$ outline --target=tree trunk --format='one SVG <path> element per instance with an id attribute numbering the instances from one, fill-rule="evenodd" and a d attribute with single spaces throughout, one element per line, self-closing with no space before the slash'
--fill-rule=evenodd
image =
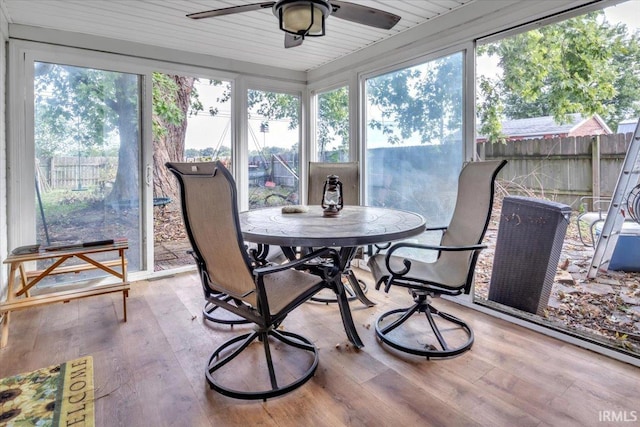
<path id="1" fill-rule="evenodd" d="M 153 146 L 154 151 L 153 154 L 153 191 L 154 197 L 168 197 L 175 201 L 179 200 L 179 191 L 176 179 L 165 167 L 165 163 L 171 161 L 183 161 L 185 148 L 185 139 L 187 124 L 186 119 L 190 105 L 190 100 L 195 78 L 174 75 L 171 76 L 178 86 L 178 90 L 175 97 L 175 101 L 179 108 L 183 113 L 185 119 L 178 125 L 167 123 L 160 118 L 156 117 L 157 122 L 162 123 L 166 131 L 165 135 L 158 136 L 154 135 Z"/>
<path id="2" fill-rule="evenodd" d="M 140 168 L 139 155 L 140 150 L 139 143 L 140 139 L 138 121 L 138 103 L 130 101 L 140 99 L 137 95 L 138 85 L 133 81 L 136 77 L 131 75 L 123 74 L 116 83 L 116 102 L 114 108 L 117 112 L 120 144 L 117 173 L 113 188 L 106 201 L 113 203 L 136 203 L 140 196 L 140 188 L 139 175 Z M 183 161 L 188 110 L 195 77 L 172 76 L 179 88 L 175 96 L 175 102 L 183 113 L 184 118 L 179 125 L 175 125 L 163 122 L 162 118 L 156 118 L 166 128 L 166 134 L 160 137 L 154 137 L 153 146 L 154 151 L 153 180 L 154 197 L 169 197 L 173 200 L 178 200 L 179 194 L 176 179 L 166 170 L 165 163 L 169 161 Z"/>
<path id="3" fill-rule="evenodd" d="M 118 127 L 120 142 L 117 171 L 113 189 L 107 197 L 105 202 L 121 204 L 125 203 L 138 204 L 140 195 L 139 172 L 139 161 L 140 143 L 138 113 L 139 109 L 137 76 L 128 74 L 121 74 L 115 83 L 115 102 L 112 107 L 116 111 L 118 118 Z"/>

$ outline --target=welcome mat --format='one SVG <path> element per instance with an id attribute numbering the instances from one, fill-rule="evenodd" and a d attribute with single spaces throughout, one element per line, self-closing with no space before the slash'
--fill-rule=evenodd
<path id="1" fill-rule="evenodd" d="M 10 377 L 0 380 L 0 426 L 55 426 L 94 427 L 94 394 L 92 357 L 88 356 L 60 364 L 47 367 L 39 370 Z"/>

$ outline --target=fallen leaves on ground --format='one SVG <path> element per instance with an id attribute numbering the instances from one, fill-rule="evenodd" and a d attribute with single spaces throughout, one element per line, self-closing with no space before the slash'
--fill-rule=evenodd
<path id="1" fill-rule="evenodd" d="M 613 345 L 640 354 L 640 273 L 615 271 L 599 272 L 596 278 L 592 279 L 587 277 L 593 254 L 593 248 L 585 246 L 580 240 L 574 212 L 568 225 L 555 279 L 545 314 L 545 320 L 560 327 L 603 338 Z M 489 247 L 480 254 L 476 271 L 475 298 L 487 299 L 491 276 L 501 210 L 501 198 L 497 197 L 495 203 L 492 218 L 484 241 Z"/>

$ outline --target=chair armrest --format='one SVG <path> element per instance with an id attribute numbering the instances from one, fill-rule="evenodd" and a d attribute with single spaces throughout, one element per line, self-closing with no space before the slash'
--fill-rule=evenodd
<path id="1" fill-rule="evenodd" d="M 591 201 L 593 209 L 591 212 L 596 212 L 607 211 L 612 199 L 609 197 L 602 197 L 584 196 L 579 198 L 579 206 L 584 208 L 585 212 L 586 213 L 590 212 L 586 208 L 587 201 Z"/>
<path id="2" fill-rule="evenodd" d="M 402 242 L 393 245 L 386 254 L 389 256 L 394 252 L 401 248 L 406 247 L 417 249 L 429 250 L 442 251 L 464 251 L 481 250 L 487 248 L 488 246 L 484 244 L 480 244 L 463 246 L 451 246 L 433 245 L 414 243 L 406 243 Z"/>
<path id="3" fill-rule="evenodd" d="M 386 243 L 373 244 L 377 249 L 374 253 L 371 245 L 369 245 L 368 256 L 379 254 L 383 250 L 389 249 L 393 242 L 384 242 Z M 437 226 L 435 227 L 426 227 L 424 232 L 435 231 L 440 231 L 444 234 L 448 228 L 448 226 Z"/>
<path id="4" fill-rule="evenodd" d="M 255 268 L 253 271 L 254 275 L 258 276 L 265 275 L 302 266 L 317 258 L 331 258 L 333 266 L 332 270 L 329 275 L 332 277 L 335 275 L 340 273 L 339 270 L 340 260 L 338 252 L 334 249 L 330 248 L 321 248 L 306 255 L 298 259 L 287 262 L 282 264 Z"/>
<path id="5" fill-rule="evenodd" d="M 408 247 L 409 248 L 424 250 L 443 251 L 457 252 L 466 251 L 480 251 L 488 247 L 487 245 L 483 244 L 460 246 L 452 246 L 430 245 L 414 243 L 407 243 L 401 242 L 392 246 L 387 253 L 385 258 L 385 262 L 387 270 L 394 275 L 402 276 L 408 273 L 411 267 L 411 259 L 403 257 L 403 263 L 405 267 L 402 271 L 394 271 L 391 266 L 390 259 L 393 253 L 399 249 Z"/>
<path id="6" fill-rule="evenodd" d="M 391 246 L 391 242 L 387 242 L 383 243 L 377 243 L 372 245 L 368 245 L 367 252 L 367 256 L 372 256 L 378 254 L 383 250 L 387 249 Z M 373 247 L 376 247 L 375 252 L 373 251 Z"/>
<path id="7" fill-rule="evenodd" d="M 609 202 L 611 201 L 611 197 L 603 197 L 585 196 L 581 196 L 579 200 L 582 204 L 582 202 L 587 202 L 585 201 L 590 200 L 593 202 Z"/>

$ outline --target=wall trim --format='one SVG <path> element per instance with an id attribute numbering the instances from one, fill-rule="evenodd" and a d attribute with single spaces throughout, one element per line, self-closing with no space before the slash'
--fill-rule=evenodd
<path id="1" fill-rule="evenodd" d="M 199 54 L 161 47 L 85 34 L 80 37 L 76 33 L 24 25 L 9 24 L 9 38 L 90 50 L 93 51 L 131 56 L 140 59 L 157 60 L 162 62 L 201 67 L 223 72 L 235 72 L 250 76 L 263 77 L 298 83 L 306 84 L 306 72 L 262 65 L 225 58 Z"/>

